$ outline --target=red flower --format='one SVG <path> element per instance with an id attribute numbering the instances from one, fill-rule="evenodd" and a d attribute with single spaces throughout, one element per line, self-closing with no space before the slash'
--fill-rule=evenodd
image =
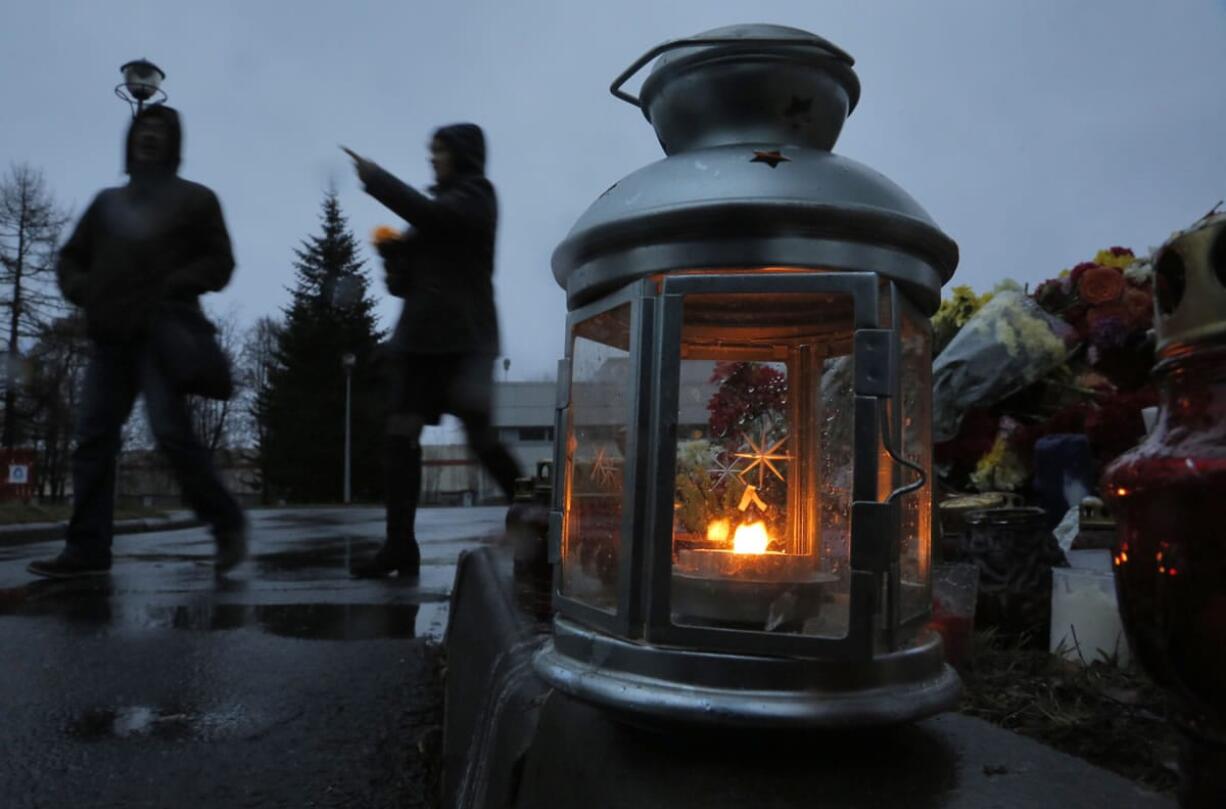
<path id="1" fill-rule="evenodd" d="M 1082 273 L 1077 284 L 1078 295 L 1085 302 L 1093 306 L 1109 303 L 1119 300 L 1124 291 L 1126 285 L 1122 273 L 1112 268 L 1093 266 Z"/>
<path id="2" fill-rule="evenodd" d="M 1158 403 L 1157 391 L 1151 386 L 1146 386 L 1136 391 L 1119 394 L 1105 399 L 1086 417 L 1085 432 L 1098 459 L 1104 465 L 1133 447 L 1144 437 L 1145 432 L 1141 409 Z"/>
<path id="3" fill-rule="evenodd" d="M 707 405 L 710 415 L 709 424 L 714 435 L 731 441 L 737 440 L 750 422 L 767 413 L 782 411 L 785 402 L 787 382 L 784 374 L 768 365 L 748 362 L 721 362 L 716 364 L 710 381 L 720 385 Z"/>
<path id="4" fill-rule="evenodd" d="M 1126 290 L 1123 297 L 1122 302 L 1128 312 L 1131 325 L 1133 329 L 1147 329 L 1152 325 L 1153 307 L 1153 302 L 1151 294 L 1145 290 L 1133 287 Z"/>
<path id="5" fill-rule="evenodd" d="M 941 464 L 952 464 L 972 471 L 980 459 L 992 449 L 998 434 L 1000 419 L 984 410 L 970 410 L 964 417 L 957 437 L 947 442 L 936 444 L 934 449 L 937 462 Z"/>
<path id="6" fill-rule="evenodd" d="M 1034 446 L 1040 438 L 1053 434 L 1066 433 L 1083 433 L 1087 417 L 1092 408 L 1090 403 L 1079 403 L 1067 406 L 1055 413 L 1044 422 L 1019 427 L 1009 437 L 1010 446 L 1023 458 L 1030 460 L 1033 455 Z"/>
<path id="7" fill-rule="evenodd" d="M 1070 304 L 1069 297 L 1064 288 L 1063 279 L 1053 279 L 1043 282 L 1034 292 L 1033 297 L 1046 312 L 1057 313 L 1061 312 Z"/>
<path id="8" fill-rule="evenodd" d="M 1093 262 L 1082 262 L 1074 267 L 1070 273 L 1069 279 L 1073 287 L 1076 288 L 1080 278 L 1086 271 L 1099 266 Z"/>
<path id="9" fill-rule="evenodd" d="M 1063 319 L 1068 323 L 1073 326 L 1081 340 L 1087 340 L 1089 334 L 1086 322 L 1086 315 L 1090 308 L 1083 303 L 1078 302 L 1067 308 L 1062 314 Z"/>

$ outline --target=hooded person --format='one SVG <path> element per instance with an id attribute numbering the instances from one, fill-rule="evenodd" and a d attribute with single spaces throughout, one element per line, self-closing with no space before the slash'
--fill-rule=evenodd
<path id="1" fill-rule="evenodd" d="M 422 480 L 421 432 L 425 424 L 437 424 L 442 413 L 454 414 L 463 422 L 469 445 L 510 500 L 519 466 L 499 440 L 491 422 L 493 364 L 500 350 L 493 278 L 498 205 L 494 188 L 485 175 L 486 145 L 481 128 L 466 122 L 437 129 L 428 148 L 436 182 L 427 195 L 407 185 L 371 161 L 355 156 L 355 168 L 367 192 L 410 226 L 400 238 L 380 245 L 389 292 L 405 301 L 388 347 L 390 356 L 389 413 L 385 435 L 387 541 L 373 559 L 352 568 L 356 576 L 417 575 L 421 560 L 413 529 Z"/>
<path id="2" fill-rule="evenodd" d="M 200 519 L 211 526 L 217 545 L 216 569 L 222 573 L 242 561 L 246 554 L 245 518 L 238 503 L 223 485 L 206 450 L 196 437 L 185 405 L 181 367 L 195 363 L 200 358 L 176 356 L 154 332 L 173 312 L 206 323 L 197 298 L 226 287 L 234 267 L 231 245 L 218 200 L 208 187 L 178 177 L 183 133 L 177 111 L 161 104 L 143 109 L 132 121 L 125 143 L 126 185 L 103 190 L 94 198 L 60 252 L 56 270 L 62 295 L 83 312 L 93 348 L 85 374 L 73 456 L 73 508 L 64 549 L 56 558 L 30 563 L 30 572 L 50 577 L 72 577 L 104 574 L 110 570 L 116 459 L 122 430 L 138 394 L 144 396 L 149 423 L 159 449 L 166 454 L 188 500 Z"/>

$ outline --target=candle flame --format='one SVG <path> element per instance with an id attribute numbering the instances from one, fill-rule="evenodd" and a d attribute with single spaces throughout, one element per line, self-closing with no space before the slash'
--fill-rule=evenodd
<path id="1" fill-rule="evenodd" d="M 733 539 L 733 552 L 737 554 L 765 554 L 769 543 L 769 536 L 765 524 L 760 521 L 739 525 L 736 529 Z"/>
<path id="2" fill-rule="evenodd" d="M 707 531 L 707 540 L 711 542 L 723 544 L 728 542 L 731 532 L 731 522 L 727 519 L 720 519 L 712 521 L 708 526 Z"/>

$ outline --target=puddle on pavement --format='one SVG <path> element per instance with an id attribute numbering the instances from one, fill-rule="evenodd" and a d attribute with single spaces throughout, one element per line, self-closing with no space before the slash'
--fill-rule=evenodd
<path id="1" fill-rule="evenodd" d="M 208 631 L 218 631 L 253 628 L 278 636 L 312 640 L 362 640 L 417 637 L 418 604 L 284 604 L 262 605 L 232 604 L 209 604 L 166 607 L 147 606 L 145 627 Z"/>
<path id="2" fill-rule="evenodd" d="M 0 615 L 55 617 L 70 625 L 91 629 L 108 627 L 202 631 L 253 629 L 277 636 L 308 640 L 350 641 L 383 639 L 440 638 L 444 630 L 449 605 L 444 595 L 424 595 L 415 603 L 311 603 L 257 604 L 201 602 L 175 605 L 141 604 L 130 595 L 116 592 L 109 577 L 90 581 L 36 582 L 23 587 L 0 590 Z M 238 585 L 221 592 L 243 592 Z"/>
<path id="3" fill-rule="evenodd" d="M 278 514 L 267 521 L 270 525 L 309 526 L 317 525 L 324 526 L 351 525 L 375 522 L 381 522 L 385 519 L 382 511 L 372 511 L 367 514 L 341 513 L 331 512 L 308 512 Z"/>
<path id="4" fill-rule="evenodd" d="M 338 539 L 330 537 L 325 540 L 315 540 L 300 548 L 253 554 L 252 561 L 259 577 L 278 577 L 285 574 L 294 574 L 305 570 L 328 569 L 347 571 L 355 558 L 360 559 L 373 554 L 379 546 L 379 541 L 348 538 Z"/>
<path id="5" fill-rule="evenodd" d="M 253 718 L 245 711 L 237 707 L 229 710 L 198 712 L 176 707 L 169 708 L 138 705 L 87 711 L 67 726 L 69 735 L 85 741 L 96 741 L 113 738 L 126 739 L 152 738 L 162 740 L 207 739 L 230 737 L 250 733 L 253 728 Z"/>

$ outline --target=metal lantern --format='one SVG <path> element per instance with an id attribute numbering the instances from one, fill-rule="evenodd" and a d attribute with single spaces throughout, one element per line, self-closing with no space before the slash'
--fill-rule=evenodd
<path id="1" fill-rule="evenodd" d="M 830 726 L 908 721 L 954 706 L 961 688 L 929 624 L 933 506 L 931 479 L 931 338 L 928 319 L 957 263 L 957 249 L 915 201 L 881 174 L 829 152 L 860 94 L 851 56 L 818 36 L 788 27 L 755 25 L 726 28 L 659 46 L 638 59 L 613 85 L 614 95 L 640 106 L 668 156 L 615 183 L 588 209 L 553 255 L 554 275 L 568 296 L 567 351 L 559 372 L 555 495 L 549 525 L 556 614 L 553 640 L 536 656 L 536 670 L 556 688 L 632 717 L 763 726 Z M 630 76 L 658 57 L 637 99 L 621 89 Z"/>
<path id="2" fill-rule="evenodd" d="M 158 67 L 144 58 L 126 63 L 120 69 L 124 79 L 115 89 L 116 95 L 129 103 L 135 115 L 148 102 L 161 103 L 167 101 L 167 94 L 159 87 L 165 78 L 165 73 Z"/>

